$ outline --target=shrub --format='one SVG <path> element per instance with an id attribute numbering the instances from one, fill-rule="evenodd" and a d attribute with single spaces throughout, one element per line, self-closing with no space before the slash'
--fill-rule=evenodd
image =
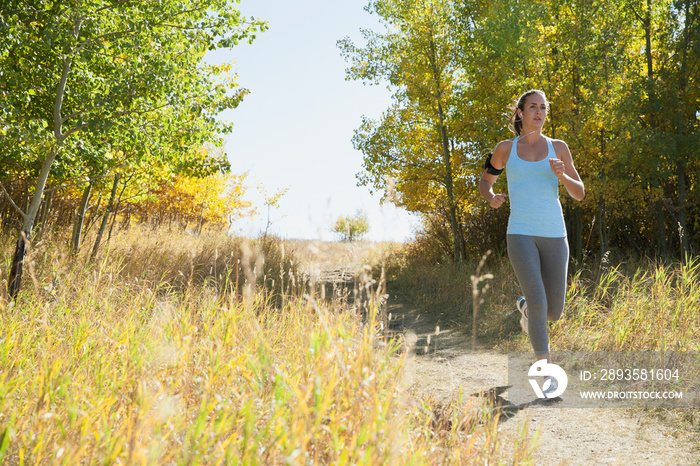
<path id="1" fill-rule="evenodd" d="M 340 236 L 342 241 L 347 241 L 349 242 L 359 240 L 367 233 L 369 232 L 369 223 L 366 214 L 359 210 L 354 216 L 341 217 L 337 219 L 333 227 L 333 231 Z"/>

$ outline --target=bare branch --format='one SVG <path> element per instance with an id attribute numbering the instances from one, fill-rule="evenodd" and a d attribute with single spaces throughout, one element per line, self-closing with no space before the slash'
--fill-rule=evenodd
<path id="1" fill-rule="evenodd" d="M 26 214 L 21 210 L 23 209 L 19 208 L 11 197 L 2 183 L 0 183 L 0 187 L 9 200 L 11 204 L 18 212 L 24 221 L 25 218 L 26 220 Z"/>
<path id="2" fill-rule="evenodd" d="M 628 5 L 640 22 L 645 22 L 645 20 L 635 9 L 633 4 Z"/>

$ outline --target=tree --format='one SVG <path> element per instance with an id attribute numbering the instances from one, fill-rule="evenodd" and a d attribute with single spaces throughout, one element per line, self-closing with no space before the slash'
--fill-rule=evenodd
<path id="1" fill-rule="evenodd" d="M 263 202 L 266 207 L 267 213 L 267 217 L 265 230 L 263 234 L 263 243 L 267 239 L 269 229 L 272 224 L 271 217 L 271 210 L 274 208 L 279 208 L 279 203 L 281 199 L 287 192 L 289 188 L 284 188 L 272 194 L 269 194 L 264 186 L 260 183 L 258 183 L 257 188 L 259 192 L 263 199 Z"/>
<path id="2" fill-rule="evenodd" d="M 204 53 L 218 47 L 231 47 L 243 39 L 253 40 L 255 31 L 266 29 L 265 24 L 255 20 L 248 21 L 225 0 L 206 0 L 190 6 L 174 0 L 155 2 L 145 0 L 121 1 L 98 0 L 53 2 L 8 0 L 0 8 L 0 27 L 4 42 L 0 46 L 0 119 L 2 156 L 18 161 L 37 159 L 39 169 L 28 209 L 19 212 L 23 220 L 8 284 L 10 295 L 15 298 L 19 290 L 26 237 L 30 238 L 48 179 L 56 159 L 69 153 L 82 161 L 85 157 L 75 148 L 81 146 L 101 163 L 104 152 L 98 143 L 117 131 L 127 133 L 144 145 L 148 136 L 163 138 L 183 137 L 181 144 L 203 143 L 227 128 L 215 120 L 215 115 L 223 109 L 235 107 L 245 93 L 227 94 L 227 87 L 214 79 L 224 69 L 202 65 Z"/>
<path id="3" fill-rule="evenodd" d="M 366 215 L 363 211 L 358 210 L 354 216 L 342 216 L 337 219 L 332 229 L 336 233 L 341 237 L 341 241 L 350 242 L 360 240 L 365 234 L 369 232 L 369 222 Z"/>
<path id="4" fill-rule="evenodd" d="M 421 215 L 427 232 L 456 259 L 460 240 L 462 253 L 471 248 L 475 239 L 491 249 L 504 241 L 506 216 L 494 214 L 477 194 L 476 185 L 485 155 L 498 141 L 512 136 L 507 129 L 508 107 L 525 89 L 543 88 L 551 103 L 546 134 L 567 141 L 588 191 L 586 199 L 578 204 L 561 195 L 573 256 L 579 261 L 592 251 L 604 256 L 612 247 L 646 253 L 686 255 L 700 234 L 700 204 L 694 201 L 700 194 L 700 124 L 698 103 L 700 99 L 700 3 L 696 0 L 645 0 L 641 2 L 620 2 L 613 0 L 555 0 L 511 1 L 371 0 L 365 10 L 380 16 L 381 31 L 363 31 L 367 44 L 358 47 L 346 39 L 339 44 L 350 65 L 346 76 L 369 83 L 387 82 L 393 93 L 393 103 L 378 120 L 363 119 L 352 141 L 364 156 L 363 170 L 358 176 L 359 183 L 381 191 L 387 176 L 395 180 L 396 197 L 391 201 Z"/>
<path id="5" fill-rule="evenodd" d="M 402 196 L 413 190 L 424 201 L 439 199 L 445 203 L 452 234 L 454 260 L 459 263 L 464 259 L 459 222 L 460 199 L 454 190 L 459 178 L 458 164 L 455 160 L 461 140 L 454 127 L 457 89 L 464 79 L 456 67 L 455 54 L 456 44 L 452 30 L 453 15 L 452 2 L 446 0 L 419 1 L 378 0 L 369 4 L 365 10 L 377 14 L 386 29 L 383 34 L 363 30 L 367 45 L 359 49 L 348 39 L 338 42 L 343 54 L 352 65 L 347 71 L 348 78 L 374 82 L 385 80 L 394 91 L 392 107 L 384 114 L 380 122 L 365 120 L 353 139 L 354 146 L 363 152 L 365 173 L 358 175 L 360 183 L 382 189 L 385 176 L 390 174 L 396 181 L 396 189 Z M 422 211 L 408 203 L 404 203 L 409 210 Z"/>
<path id="6" fill-rule="evenodd" d="M 216 228 L 228 229 L 233 221 L 246 215 L 252 203 L 243 199 L 247 188 L 244 184 L 246 175 L 237 175 L 216 173 L 206 177 L 197 177 L 178 175 L 151 189 L 148 198 L 134 204 L 134 210 L 143 222 L 151 220 L 155 225 L 174 224 L 184 230 L 192 226 L 198 235 L 206 223 Z"/>

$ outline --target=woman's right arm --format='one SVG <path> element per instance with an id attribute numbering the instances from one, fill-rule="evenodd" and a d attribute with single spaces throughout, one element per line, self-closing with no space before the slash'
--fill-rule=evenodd
<path id="1" fill-rule="evenodd" d="M 485 168 L 479 183 L 479 190 L 481 194 L 489 203 L 492 208 L 499 208 L 505 201 L 506 194 L 501 193 L 497 194 L 493 192 L 493 186 L 499 175 L 490 174 Z M 493 152 L 490 164 L 496 169 L 501 170 L 505 167 L 510 151 L 510 147 L 513 141 L 501 141 L 496 147 Z"/>

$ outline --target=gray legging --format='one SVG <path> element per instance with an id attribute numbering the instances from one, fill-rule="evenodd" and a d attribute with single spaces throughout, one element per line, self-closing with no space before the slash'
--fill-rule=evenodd
<path id="1" fill-rule="evenodd" d="M 537 357 L 549 354 L 549 342 L 547 330 L 547 321 L 557 321 L 563 313 L 566 295 L 567 273 L 569 254 L 568 242 L 565 237 L 555 238 L 510 234 L 507 237 L 508 255 L 527 303 L 528 325 L 528 331 L 533 349 Z"/>

